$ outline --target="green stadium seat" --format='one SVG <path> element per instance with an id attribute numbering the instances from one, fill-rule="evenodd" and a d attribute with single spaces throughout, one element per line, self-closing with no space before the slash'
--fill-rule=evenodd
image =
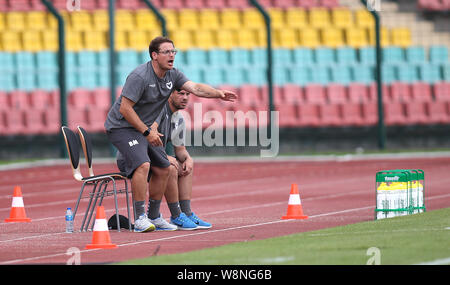
<path id="1" fill-rule="evenodd" d="M 429 49 L 429 61 L 433 63 L 446 63 L 449 61 L 448 52 L 447 48 L 444 46 L 431 46 Z"/>
<path id="2" fill-rule="evenodd" d="M 393 63 L 404 62 L 405 59 L 404 58 L 403 49 L 399 47 L 395 46 L 389 46 L 382 49 L 382 61 L 388 63 Z"/>
<path id="3" fill-rule="evenodd" d="M 371 47 L 364 47 L 359 49 L 359 62 L 365 64 L 370 64 L 372 65 L 376 63 L 376 53 L 375 48 Z"/>
<path id="4" fill-rule="evenodd" d="M 329 48 L 322 47 L 320 48 L 316 48 L 314 51 L 314 55 L 315 63 L 320 64 L 328 65 L 333 64 L 336 62 L 333 49 Z"/>
<path id="5" fill-rule="evenodd" d="M 442 78 L 440 74 L 440 69 L 439 65 L 431 63 L 428 63 L 424 64 L 418 65 L 419 75 L 420 80 L 430 83 L 435 83 L 441 80 L 442 80 Z"/>
<path id="6" fill-rule="evenodd" d="M 352 64 L 357 62 L 356 51 L 354 48 L 348 47 L 341 47 L 336 49 L 336 62 L 339 64 Z"/>
<path id="7" fill-rule="evenodd" d="M 423 47 L 419 46 L 412 46 L 405 49 L 405 53 L 406 61 L 409 63 L 422 63 L 426 62 L 426 55 L 425 50 Z"/>
<path id="8" fill-rule="evenodd" d="M 230 65 L 235 66 L 246 66 L 250 65 L 250 61 L 251 61 L 250 55 L 251 51 L 247 49 L 238 48 L 234 48 L 229 51 L 230 61 Z"/>
<path id="9" fill-rule="evenodd" d="M 228 52 L 224 49 L 216 48 L 214 49 L 210 49 L 208 52 L 208 62 L 210 66 L 219 66 L 221 67 L 229 65 L 228 54 Z"/>
<path id="10" fill-rule="evenodd" d="M 312 64 L 314 63 L 313 50 L 308 48 L 297 48 L 293 50 L 293 63 L 296 65 L 307 65 Z"/>

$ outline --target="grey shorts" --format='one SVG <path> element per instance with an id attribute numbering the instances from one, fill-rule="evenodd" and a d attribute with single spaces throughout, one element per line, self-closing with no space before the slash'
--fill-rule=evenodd
<path id="1" fill-rule="evenodd" d="M 127 177 L 131 178 L 135 170 L 141 165 L 146 162 L 149 162 L 153 166 L 164 168 L 170 167 L 170 163 L 168 159 L 164 147 L 155 147 L 151 146 L 143 135 L 133 128 L 125 128 L 121 129 L 112 129 L 111 131 L 107 131 L 108 140 L 116 147 L 119 152 L 118 156 L 122 156 L 117 158 L 117 164 L 120 171 L 126 173 Z"/>

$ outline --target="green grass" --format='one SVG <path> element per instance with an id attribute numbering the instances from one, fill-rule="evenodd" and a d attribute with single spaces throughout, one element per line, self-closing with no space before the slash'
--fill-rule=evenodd
<path id="1" fill-rule="evenodd" d="M 412 264 L 450 257 L 450 208 L 446 208 L 419 214 L 367 222 L 280 237 L 263 240 L 235 243 L 223 246 L 179 254 L 157 256 L 123 262 L 117 264 L 173 265 L 177 264 L 202 265 L 257 265 L 261 264 L 268 265 L 310 264 L 317 265 L 365 265 L 374 254 L 367 254 L 369 248 L 375 247 L 379 250 L 380 264 Z"/>

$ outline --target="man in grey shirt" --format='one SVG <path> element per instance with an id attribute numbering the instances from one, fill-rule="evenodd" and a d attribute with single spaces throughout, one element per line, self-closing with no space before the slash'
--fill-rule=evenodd
<path id="1" fill-rule="evenodd" d="M 134 201 L 134 208 L 136 213 L 135 228 L 136 232 L 154 231 L 155 227 L 150 221 L 145 212 L 145 205 L 147 188 L 149 188 L 149 198 L 151 202 L 149 206 L 158 208 L 167 186 L 170 163 L 162 146 L 161 135 L 153 125 L 173 90 L 178 89 L 187 91 L 199 97 L 216 98 L 233 102 L 237 97 L 235 93 L 224 90 L 219 90 L 205 84 L 192 82 L 182 73 L 173 67 L 176 51 L 173 43 L 168 37 L 157 37 L 151 41 L 149 47 L 150 61 L 139 66 L 128 75 L 121 94 L 115 102 L 108 113 L 105 126 L 109 140 L 124 156 L 127 176 L 131 178 L 131 185 Z M 148 174 L 150 169 L 152 163 L 152 174 L 149 187 L 147 181 Z"/>

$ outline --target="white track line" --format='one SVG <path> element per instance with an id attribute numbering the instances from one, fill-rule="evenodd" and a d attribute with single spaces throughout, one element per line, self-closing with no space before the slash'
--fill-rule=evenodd
<path id="1" fill-rule="evenodd" d="M 437 259 L 432 261 L 419 263 L 413 265 L 443 265 L 450 264 L 450 257 L 447 258 L 439 259 Z"/>

